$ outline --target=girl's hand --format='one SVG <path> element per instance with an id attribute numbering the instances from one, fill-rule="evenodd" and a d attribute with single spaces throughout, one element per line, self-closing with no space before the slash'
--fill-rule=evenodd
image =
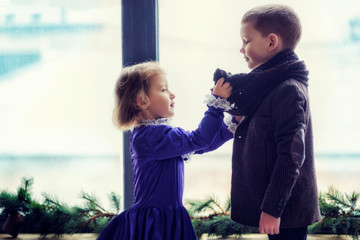
<path id="1" fill-rule="evenodd" d="M 232 89 L 232 88 L 229 82 L 225 82 L 224 84 L 225 79 L 224 78 L 220 78 L 217 82 L 215 86 L 212 91 L 213 94 L 215 95 L 226 99 L 226 98 L 230 97 Z"/>
<path id="2" fill-rule="evenodd" d="M 262 212 L 260 217 L 259 228 L 259 232 L 265 234 L 273 235 L 275 234 L 279 234 L 280 220 L 280 218 L 276 218 L 264 212 Z"/>
<path id="3" fill-rule="evenodd" d="M 239 123 L 243 120 L 244 116 L 234 116 L 235 120 Z"/>

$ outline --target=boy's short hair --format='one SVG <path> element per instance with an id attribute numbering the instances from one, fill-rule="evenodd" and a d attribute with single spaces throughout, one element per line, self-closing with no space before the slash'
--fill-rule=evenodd
<path id="1" fill-rule="evenodd" d="M 298 43 L 301 37 L 302 30 L 300 20 L 298 16 L 293 9 L 285 5 L 277 4 L 270 4 L 256 7 L 251 9 L 245 13 L 242 19 L 242 23 L 253 23 L 253 27 L 263 35 L 264 37 L 271 33 L 274 33 L 280 36 L 284 44 L 284 48 L 294 50 Z"/>

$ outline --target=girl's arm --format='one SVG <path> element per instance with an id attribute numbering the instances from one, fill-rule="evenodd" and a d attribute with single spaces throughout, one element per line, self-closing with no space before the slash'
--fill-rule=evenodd
<path id="1" fill-rule="evenodd" d="M 228 116 L 229 117 L 225 119 L 220 129 L 219 134 L 217 134 L 211 145 L 207 148 L 199 151 L 196 151 L 195 154 L 201 154 L 212 151 L 218 148 L 226 142 L 234 137 L 234 134 L 238 125 L 238 123 L 235 119 L 234 117 Z"/>
<path id="2" fill-rule="evenodd" d="M 148 128 L 149 129 L 139 133 L 134 137 L 133 146 L 135 155 L 139 158 L 144 158 L 149 159 L 153 158 L 158 159 L 165 159 L 183 155 L 208 148 L 213 142 L 216 136 L 218 135 L 222 128 L 224 114 L 223 111 L 229 109 L 230 105 L 226 100 L 227 95 L 231 93 L 231 86 L 219 80 L 215 87 L 208 103 L 209 109 L 205 112 L 204 116 L 196 130 L 192 131 L 186 131 L 180 128 L 173 128 L 169 126 L 160 126 Z M 214 95 L 221 95 L 224 99 Z M 143 139 L 140 141 L 136 141 L 136 139 Z"/>

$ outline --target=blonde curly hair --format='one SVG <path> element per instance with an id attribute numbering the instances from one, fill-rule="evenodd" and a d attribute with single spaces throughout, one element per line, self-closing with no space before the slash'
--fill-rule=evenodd
<path id="1" fill-rule="evenodd" d="M 164 70 L 160 66 L 158 62 L 153 61 L 149 61 L 130 66 L 127 66 L 123 68 L 119 78 L 116 83 L 115 90 L 115 105 L 113 113 L 113 121 L 116 126 L 120 129 L 124 131 L 128 130 L 132 130 L 138 123 L 138 116 L 141 110 L 137 105 L 137 99 L 140 95 L 143 99 L 148 99 L 148 97 L 150 86 L 150 78 L 156 75 L 161 74 L 165 74 Z"/>

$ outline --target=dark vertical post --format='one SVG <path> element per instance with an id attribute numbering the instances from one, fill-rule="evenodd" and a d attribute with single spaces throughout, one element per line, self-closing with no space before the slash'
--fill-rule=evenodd
<path id="1" fill-rule="evenodd" d="M 158 60 L 159 51 L 158 46 L 158 0 L 122 0 L 122 59 L 123 67 L 150 60 Z M 130 154 L 130 141 L 129 139 L 130 133 L 124 133 L 123 138 L 123 156 L 124 178 L 124 208 L 127 209 L 133 204 L 133 177 L 132 164 Z"/>

